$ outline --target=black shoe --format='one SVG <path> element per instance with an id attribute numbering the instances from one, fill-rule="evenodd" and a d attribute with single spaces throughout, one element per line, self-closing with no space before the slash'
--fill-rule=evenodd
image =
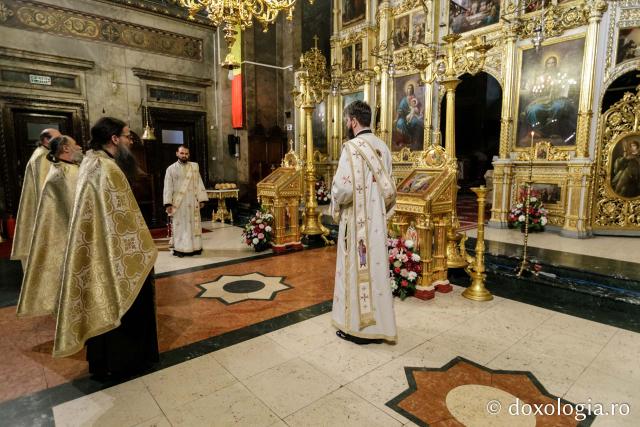
<path id="1" fill-rule="evenodd" d="M 336 331 L 336 335 L 342 339 L 360 345 L 375 344 L 379 344 L 383 343 L 384 339 L 374 339 L 360 338 L 346 333 L 340 330 Z"/>

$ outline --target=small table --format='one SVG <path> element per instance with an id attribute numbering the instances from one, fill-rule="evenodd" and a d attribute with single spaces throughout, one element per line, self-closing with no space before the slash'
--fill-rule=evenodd
<path id="1" fill-rule="evenodd" d="M 237 189 L 228 189 L 210 190 L 206 190 L 209 199 L 219 199 L 217 210 L 214 210 L 212 217 L 212 222 L 218 221 L 218 220 L 224 223 L 227 217 L 232 225 L 233 223 L 233 219 L 232 212 L 227 209 L 225 198 L 233 198 L 238 199 L 239 190 Z"/>

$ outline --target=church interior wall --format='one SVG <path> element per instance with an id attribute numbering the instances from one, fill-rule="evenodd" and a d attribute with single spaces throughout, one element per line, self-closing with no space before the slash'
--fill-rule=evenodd
<path id="1" fill-rule="evenodd" d="M 424 28 L 425 43 L 436 41 L 456 27 L 467 25 L 455 47 L 462 48 L 475 37 L 483 37 L 492 47 L 479 71 L 488 73 L 497 79 L 502 89 L 503 107 L 501 122 L 500 149 L 494 162 L 493 207 L 490 226 L 506 227 L 508 211 L 517 201 L 520 186 L 526 181 L 531 167 L 534 184 L 558 186 L 561 196 L 549 204 L 550 227 L 567 236 L 582 238 L 592 236 L 591 208 L 596 201 L 593 176 L 598 160 L 600 107 L 603 93 L 612 81 L 611 76 L 640 68 L 640 53 L 620 64 L 615 64 L 619 30 L 640 27 L 640 1 L 605 2 L 599 0 L 550 2 L 545 9 L 545 32 L 540 48 L 545 56 L 556 55 L 556 65 L 576 55 L 576 61 L 561 65 L 562 73 L 582 59 L 582 67 L 574 72 L 574 84 L 578 89 L 570 100 L 577 116 L 573 131 L 566 135 L 569 139 L 556 142 L 543 134 L 536 135 L 534 148 L 522 141 L 516 144 L 521 96 L 521 70 L 543 66 L 539 64 L 523 64 L 523 55 L 537 50 L 532 42 L 535 27 L 540 21 L 543 12 L 539 9 L 522 14 L 514 2 L 500 1 L 499 19 L 495 13 L 478 11 L 478 16 L 484 12 L 487 24 L 473 24 L 474 16 L 463 18 L 471 20 L 464 25 L 449 20 L 449 14 L 456 10 L 449 1 L 429 1 L 403 0 L 356 2 L 333 0 L 334 31 L 331 40 L 331 56 L 328 60 L 334 80 L 337 75 L 341 92 L 336 96 L 328 94 L 327 99 L 334 113 L 327 128 L 328 150 L 326 162 L 318 155 L 317 170 L 330 178 L 342 139 L 342 109 L 344 101 L 352 93 L 362 92 L 375 111 L 380 107 L 381 118 L 375 124 L 379 136 L 391 146 L 397 165 L 395 176 L 399 179 L 406 175 L 406 167 L 400 157 L 420 157 L 412 154 L 400 153 L 393 143 L 397 83 L 399 77 L 414 75 L 420 72 L 411 52 L 424 46 L 393 48 L 393 36 L 400 34 L 395 26 L 420 21 L 417 17 L 425 8 L 429 17 Z M 444 113 L 439 102 L 444 96 L 443 86 L 437 81 L 425 84 L 423 147 L 411 147 L 412 152 L 422 150 L 431 143 L 444 144 L 444 135 L 438 132 L 440 117 Z M 366 66 L 359 70 L 348 70 L 344 63 L 352 59 L 345 47 L 357 40 L 363 43 Z M 390 55 L 393 59 L 396 74 L 387 73 Z M 570 49 L 583 44 L 582 53 Z M 640 229 L 632 227 L 626 231 L 638 233 Z M 467 4 L 469 10 L 481 4 Z M 355 14 L 362 14 L 360 20 L 354 18 Z M 458 123 L 466 118 L 456 117 Z"/>
<path id="2" fill-rule="evenodd" d="M 225 180 L 237 181 L 237 168 L 229 167 L 229 154 L 226 148 L 226 135 L 232 132 L 230 124 L 222 119 L 229 110 L 230 88 L 225 76 L 218 85 L 218 50 L 217 34 L 213 28 L 176 19 L 172 19 L 107 2 L 71 0 L 45 0 L 38 2 L 27 2 L 20 5 L 47 11 L 47 6 L 65 9 L 75 14 L 75 33 L 68 31 L 65 37 L 36 19 L 29 24 L 18 20 L 17 2 L 6 2 L 9 11 L 6 19 L 0 22 L 1 38 L 0 46 L 11 49 L 9 54 L 4 53 L 0 59 L 2 66 L 34 71 L 77 75 L 79 91 L 65 92 L 35 85 L 19 87 L 8 83 L 0 85 L 0 93 L 29 98 L 78 102 L 84 106 L 85 145 L 89 125 L 102 116 L 108 115 L 124 119 L 135 133 L 141 136 L 144 126 L 141 105 L 146 102 L 149 108 L 155 107 L 206 112 L 208 155 L 206 159 L 200 159 L 208 164 L 209 176 L 205 178 L 210 182 Z M 160 35 L 169 34 L 186 37 L 194 43 L 191 51 L 185 48 L 182 52 L 132 46 L 135 42 L 136 30 L 142 27 L 148 32 L 158 31 Z M 193 104 L 178 101 L 161 102 L 148 96 L 148 88 L 153 87 L 199 94 L 199 103 Z M 90 34 L 97 27 L 91 23 L 97 20 L 111 20 L 120 26 L 121 33 L 112 35 L 113 41 L 105 41 L 105 36 Z M 39 53 L 60 57 L 59 64 L 52 60 L 44 64 L 37 60 Z M 76 67 L 72 61 L 87 61 L 92 65 L 82 68 Z M 144 70 L 154 74 L 152 78 L 140 74 L 137 70 Z M 127 36 L 131 38 L 128 45 L 121 41 Z M 217 143 L 224 137 L 225 144 Z"/>

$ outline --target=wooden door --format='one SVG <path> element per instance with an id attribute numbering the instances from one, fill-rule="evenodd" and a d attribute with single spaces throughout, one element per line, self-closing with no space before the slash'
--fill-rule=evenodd
<path id="1" fill-rule="evenodd" d="M 162 194 L 164 186 L 164 178 L 166 170 L 169 166 L 177 161 L 176 152 L 181 143 L 185 145 L 190 149 L 190 161 L 198 163 L 201 176 L 206 187 L 209 183 L 208 175 L 207 148 L 208 143 L 207 139 L 205 113 L 203 112 L 150 108 L 149 113 L 155 131 L 156 141 L 145 143 L 147 158 L 148 172 L 153 178 L 156 200 L 156 226 L 161 226 L 165 217 L 162 201 Z"/>
<path id="2" fill-rule="evenodd" d="M 12 108 L 7 111 L 8 119 L 3 127 L 7 137 L 2 140 L 2 150 L 6 155 L 6 165 L 7 178 L 4 186 L 7 192 L 5 198 L 7 204 L 6 208 L 9 212 L 16 213 L 21 192 L 25 168 L 32 154 L 39 142 L 39 136 L 42 130 L 49 128 L 58 129 L 61 133 L 71 136 L 81 144 L 82 140 L 77 134 L 72 112 L 66 111 L 45 110 L 24 108 Z"/>

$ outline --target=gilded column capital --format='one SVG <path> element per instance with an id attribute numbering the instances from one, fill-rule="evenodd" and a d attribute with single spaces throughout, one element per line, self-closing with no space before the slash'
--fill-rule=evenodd
<path id="1" fill-rule="evenodd" d="M 604 14 L 608 7 L 607 2 L 603 0 L 592 0 L 589 6 L 589 22 L 599 22 Z"/>
<path id="2" fill-rule="evenodd" d="M 440 83 L 445 89 L 448 92 L 454 91 L 461 82 L 461 80 L 456 77 L 452 77 L 454 78 L 446 78 L 441 80 Z"/>
<path id="3" fill-rule="evenodd" d="M 504 24 L 503 29 L 503 34 L 504 42 L 516 42 L 522 24 L 518 18 L 514 18 L 511 22 Z"/>

